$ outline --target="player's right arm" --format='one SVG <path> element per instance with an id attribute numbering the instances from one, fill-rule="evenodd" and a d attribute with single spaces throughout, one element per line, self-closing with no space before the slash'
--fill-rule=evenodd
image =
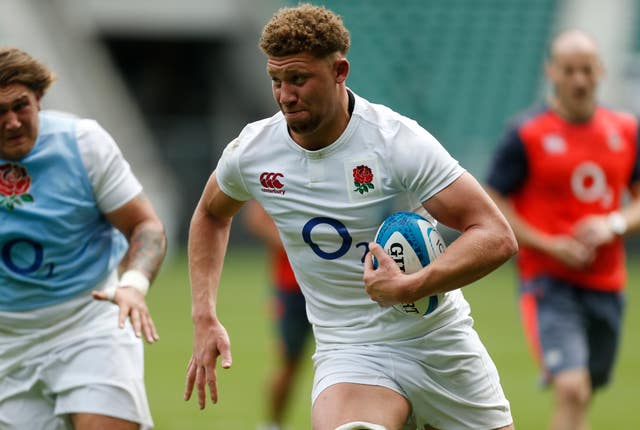
<path id="1" fill-rule="evenodd" d="M 217 317 L 216 308 L 217 292 L 228 242 L 232 219 L 244 203 L 228 197 L 220 188 L 214 172 L 210 177 L 192 217 L 190 226 L 188 245 L 189 270 L 192 300 L 192 318 L 194 326 L 194 344 L 193 353 L 188 365 L 184 398 L 189 401 L 195 385 L 200 409 L 204 408 L 206 401 L 206 386 L 208 386 L 212 402 L 216 403 L 218 398 L 216 372 L 217 356 L 221 357 L 223 368 L 230 368 L 232 361 L 229 337 L 226 330 Z"/>
<path id="2" fill-rule="evenodd" d="M 520 134 L 518 122 L 513 122 L 506 130 L 499 143 L 489 170 L 486 189 L 511 226 L 520 247 L 528 247 L 549 255 L 569 267 L 576 269 L 581 269 L 587 267 L 595 256 L 594 250 L 584 245 L 570 235 L 551 235 L 536 228 L 526 221 L 514 208 L 510 196 L 518 190 L 526 181 L 529 169 L 528 157 Z"/>

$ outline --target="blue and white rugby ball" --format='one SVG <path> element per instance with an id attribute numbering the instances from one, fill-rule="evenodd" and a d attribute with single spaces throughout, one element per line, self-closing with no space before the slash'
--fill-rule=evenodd
<path id="1" fill-rule="evenodd" d="M 402 271 L 408 274 L 416 272 L 433 261 L 445 251 L 446 243 L 433 224 L 419 214 L 411 212 L 397 212 L 385 219 L 379 228 L 374 239 L 396 262 Z M 436 309 L 443 295 L 436 295 L 423 298 L 415 302 L 398 304 L 393 306 L 396 310 L 408 315 L 419 316 L 427 315 Z M 377 268 L 377 263 L 374 258 L 374 264 Z"/>

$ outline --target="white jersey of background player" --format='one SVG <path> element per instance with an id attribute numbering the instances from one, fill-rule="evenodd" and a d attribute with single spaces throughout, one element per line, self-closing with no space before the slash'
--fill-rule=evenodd
<path id="1" fill-rule="evenodd" d="M 329 146 L 318 151 L 308 151 L 296 144 L 290 137 L 282 114 L 248 125 L 235 140 L 228 145 L 216 169 L 216 177 L 221 188 L 230 197 L 243 201 L 254 197 L 275 220 L 297 279 L 306 297 L 308 317 L 313 325 L 316 339 L 318 343 L 367 343 L 412 338 L 442 324 L 442 318 L 456 318 L 456 308 L 466 305 L 460 290 L 451 292 L 432 314 L 423 318 L 412 318 L 390 307 L 381 309 L 364 291 L 362 278 L 364 255 L 384 218 L 397 210 L 412 210 L 460 176 L 465 171 L 431 135 L 414 121 L 400 115 L 381 105 L 372 104 L 350 92 L 350 98 L 355 102 L 350 122 L 340 138 Z M 371 174 L 371 185 L 357 186 L 357 171 L 365 166 Z"/>

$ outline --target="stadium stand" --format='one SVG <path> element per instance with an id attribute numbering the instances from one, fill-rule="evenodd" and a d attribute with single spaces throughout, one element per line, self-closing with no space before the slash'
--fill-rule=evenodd
<path id="1" fill-rule="evenodd" d="M 321 3 L 341 14 L 352 35 L 352 48 L 349 56 L 352 66 L 349 87 L 372 101 L 386 104 L 398 111 L 417 120 L 441 140 L 454 156 L 475 174 L 481 175 L 487 163 L 488 153 L 496 141 L 508 116 L 530 104 L 538 94 L 545 49 L 554 23 L 558 0 L 486 0 L 479 2 L 464 0 L 405 0 L 398 2 L 383 0 L 326 0 Z"/>

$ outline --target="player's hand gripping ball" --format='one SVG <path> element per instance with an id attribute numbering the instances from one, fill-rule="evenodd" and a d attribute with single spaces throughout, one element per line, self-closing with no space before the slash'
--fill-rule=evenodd
<path id="1" fill-rule="evenodd" d="M 397 264 L 403 272 L 408 274 L 416 272 L 433 261 L 444 252 L 446 245 L 442 237 L 431 222 L 417 213 L 409 212 L 397 212 L 385 219 L 379 228 L 374 239 Z M 434 311 L 444 296 L 440 294 L 422 298 L 416 302 L 399 304 L 392 306 L 397 310 L 405 314 L 422 317 Z M 373 258 L 374 267 L 377 268 L 377 260 Z"/>

